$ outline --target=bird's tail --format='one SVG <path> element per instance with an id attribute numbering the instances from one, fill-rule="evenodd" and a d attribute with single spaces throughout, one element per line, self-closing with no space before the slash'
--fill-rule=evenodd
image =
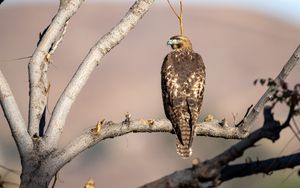
<path id="1" fill-rule="evenodd" d="M 192 154 L 192 149 L 189 144 L 186 144 L 182 145 L 180 141 L 178 140 L 180 139 L 176 139 L 176 149 L 178 154 L 184 159 L 185 159 L 189 158 Z"/>

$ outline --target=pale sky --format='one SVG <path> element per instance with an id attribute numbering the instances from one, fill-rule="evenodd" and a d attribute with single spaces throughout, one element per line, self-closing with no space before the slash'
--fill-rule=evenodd
<path id="1" fill-rule="evenodd" d="M 297 23 L 300 27 L 300 0 L 182 0 L 186 4 L 196 4 L 199 6 L 207 5 L 214 6 L 212 5 L 221 6 L 219 5 L 228 6 L 232 6 L 241 7 L 247 9 L 257 10 L 263 13 L 269 14 L 292 23 Z M 41 3 L 45 3 L 58 2 L 58 0 L 5 0 L 1 6 L 17 5 L 22 4 Z M 131 4 L 135 0 L 86 0 L 86 3 L 97 2 L 123 3 L 127 3 Z M 160 4 L 166 3 L 166 0 L 157 0 L 157 3 L 162 3 Z M 170 0 L 175 3 L 176 3 L 176 0 Z"/>

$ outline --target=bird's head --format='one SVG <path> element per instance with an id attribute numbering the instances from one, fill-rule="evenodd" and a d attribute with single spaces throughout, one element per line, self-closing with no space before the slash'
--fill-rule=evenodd
<path id="1" fill-rule="evenodd" d="M 172 49 L 188 49 L 192 50 L 192 45 L 190 41 L 186 36 L 179 35 L 171 37 L 168 41 L 167 44 L 168 45 L 170 45 Z"/>

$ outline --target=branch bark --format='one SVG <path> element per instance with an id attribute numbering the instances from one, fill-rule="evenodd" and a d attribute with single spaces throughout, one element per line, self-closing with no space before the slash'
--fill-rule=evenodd
<path id="1" fill-rule="evenodd" d="M 59 99 L 55 107 L 47 130 L 45 136 L 45 140 L 48 146 L 50 147 L 49 150 L 56 147 L 59 139 L 64 127 L 67 116 L 73 103 L 83 87 L 86 83 L 92 72 L 99 63 L 102 58 L 105 55 L 120 42 L 137 23 L 148 10 L 155 0 L 137 0 L 129 10 L 119 24 L 115 26 L 112 30 L 103 36 L 94 46 L 90 51 L 81 64 L 66 88 Z"/>
<path id="2" fill-rule="evenodd" d="M 49 87 L 49 83 L 47 75 L 50 52 L 52 54 L 55 49 L 62 38 L 64 33 L 66 24 L 71 17 L 75 14 L 84 0 L 73 0 L 68 2 L 60 4 L 60 8 L 50 24 L 46 29 L 42 35 L 39 42 L 37 47 L 33 54 L 28 66 L 30 89 L 29 114 L 29 118 L 28 129 L 31 136 L 38 134 L 38 129 L 41 118 L 47 102 L 47 94 Z"/>
<path id="3" fill-rule="evenodd" d="M 25 155 L 32 151 L 33 147 L 33 144 L 31 139 L 26 129 L 26 126 L 23 118 L 18 107 L 12 92 L 1 70 L 0 71 L 0 100 L 3 111 L 5 116 L 7 120 L 12 134 L 15 141 L 20 154 L 21 158 Z"/>
<path id="4" fill-rule="evenodd" d="M 191 168 L 185 169 L 171 174 L 160 179 L 150 183 L 141 187 L 145 188 L 149 188 L 156 187 L 162 188 L 189 187 L 205 187 L 216 186 L 221 176 L 221 172 L 224 167 L 230 162 L 243 155 L 244 151 L 253 146 L 255 143 L 264 138 L 270 139 L 274 142 L 280 138 L 280 133 L 284 128 L 288 127 L 289 122 L 285 122 L 282 126 L 278 121 L 274 120 L 272 112 L 270 107 L 266 107 L 264 110 L 264 114 L 265 120 L 263 127 L 255 131 L 243 140 L 232 146 L 224 152 L 209 160 L 207 160 Z M 286 169 L 291 166 L 286 165 Z"/>
<path id="5" fill-rule="evenodd" d="M 281 85 L 279 84 L 272 86 L 269 87 L 250 112 L 243 120 L 242 124 L 239 126 L 242 128 L 246 131 L 249 131 L 253 122 L 257 117 L 260 112 L 264 107 L 265 104 L 270 100 L 273 95 L 273 92 Z M 285 80 L 291 71 L 297 64 L 299 62 L 300 54 L 300 45 L 299 45 L 294 52 L 286 64 L 285 64 L 283 68 L 274 81 L 277 83 L 281 83 L 279 82 Z"/>
<path id="6" fill-rule="evenodd" d="M 293 154 L 286 156 L 279 157 L 261 161 L 257 161 L 249 163 L 232 165 L 229 165 L 223 168 L 221 172 L 220 183 L 230 180 L 234 178 L 243 177 L 251 175 L 260 173 L 269 174 L 274 171 L 289 168 L 293 168 L 296 166 L 300 165 L 300 153 L 295 153 L 297 154 Z"/>
<path id="7" fill-rule="evenodd" d="M 300 165 L 300 153 L 297 153 L 286 156 L 265 160 L 248 163 L 232 165 L 228 165 L 221 170 L 219 180 L 215 183 L 219 185 L 224 182 L 236 178 L 248 176 L 259 173 L 270 174 L 271 172 L 288 168 L 293 168 L 296 166 Z M 199 182 L 197 175 L 195 172 L 196 167 L 192 167 L 181 171 L 175 172 L 172 174 L 157 181 L 142 186 L 142 188 L 171 188 L 183 186 L 183 182 L 189 182 L 189 187 L 193 188 L 196 187 L 200 188 L 210 187 L 214 185 L 210 181 L 206 182 Z M 166 182 L 166 178 L 169 178 L 168 182 Z M 195 179 L 191 180 L 191 178 L 192 177 Z"/>
<path id="8" fill-rule="evenodd" d="M 124 124 L 124 122 L 119 123 L 107 122 L 101 126 L 99 133 L 95 133 L 93 128 L 89 129 L 80 136 L 75 139 L 66 146 L 60 151 L 58 153 L 59 158 L 56 164 L 61 167 L 70 161 L 80 153 L 90 147 L 98 143 L 103 140 L 120 136 L 130 133 L 145 133 L 162 132 L 166 132 L 174 134 L 174 131 L 171 124 L 169 120 L 162 119 L 160 120 L 136 120 L 132 121 L 128 124 Z M 207 136 L 223 138 L 228 139 L 240 139 L 245 137 L 249 134 L 242 131 L 238 128 L 233 126 L 233 127 L 228 126 L 227 124 L 221 125 L 224 122 L 216 120 L 211 120 L 213 121 L 199 123 L 194 132 L 199 136 Z"/>

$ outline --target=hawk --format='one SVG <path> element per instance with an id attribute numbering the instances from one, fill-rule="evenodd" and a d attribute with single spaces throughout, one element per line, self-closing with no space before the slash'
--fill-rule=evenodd
<path id="1" fill-rule="evenodd" d="M 177 152 L 183 159 L 190 157 L 192 153 L 191 147 L 193 139 L 195 126 L 199 116 L 203 98 L 205 79 L 205 67 L 201 56 L 193 51 L 191 42 L 186 36 L 180 35 L 171 37 L 168 41 L 167 44 L 171 46 L 172 50 L 165 58 L 161 70 L 161 85 L 164 108 L 166 116 L 171 122 L 174 130 L 177 136 L 176 144 Z"/>

